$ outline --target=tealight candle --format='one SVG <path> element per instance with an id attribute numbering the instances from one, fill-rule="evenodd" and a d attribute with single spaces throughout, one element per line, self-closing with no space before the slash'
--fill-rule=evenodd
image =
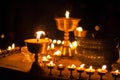
<path id="1" fill-rule="evenodd" d="M 51 60 L 53 58 L 49 55 L 48 54 L 46 58 L 49 60 Z"/>
<path id="2" fill-rule="evenodd" d="M 65 66 L 63 64 L 59 64 L 57 67 L 57 68 L 60 72 L 59 78 L 60 77 L 62 77 L 62 71 L 64 70 Z"/>
<path id="3" fill-rule="evenodd" d="M 67 67 L 70 72 L 70 78 L 73 78 L 72 72 L 76 69 L 76 67 L 73 63 L 72 65 L 70 65 Z"/>
<path id="4" fill-rule="evenodd" d="M 78 73 L 79 73 L 79 79 L 81 80 L 81 75 L 84 71 L 85 70 L 84 65 L 86 64 L 81 64 L 80 67 L 78 67 L 76 68 Z"/>
<path id="5" fill-rule="evenodd" d="M 91 66 L 85 70 L 86 72 L 89 76 L 88 80 L 92 79 L 91 78 L 91 75 L 93 75 L 95 71 L 96 70 L 91 67 L 93 66 Z"/>
<path id="6" fill-rule="evenodd" d="M 49 75 L 52 75 L 52 70 L 55 66 L 56 65 L 52 62 L 54 61 L 50 61 L 47 65 L 48 69 L 50 69 L 50 71 Z"/>
<path id="7" fill-rule="evenodd" d="M 117 80 L 117 77 L 120 76 L 120 74 L 119 70 L 115 70 L 117 71 L 112 71 L 111 73 L 114 78 L 114 80 Z"/>
<path id="8" fill-rule="evenodd" d="M 107 66 L 105 65 L 103 65 L 101 69 L 97 69 L 97 71 L 100 76 L 100 80 L 102 80 L 102 76 L 106 74 L 108 71 L 107 69 L 106 71 Z"/>
<path id="9" fill-rule="evenodd" d="M 42 61 L 44 64 L 44 69 L 45 67 L 47 62 L 49 61 L 46 56 L 44 56 L 42 57 Z"/>

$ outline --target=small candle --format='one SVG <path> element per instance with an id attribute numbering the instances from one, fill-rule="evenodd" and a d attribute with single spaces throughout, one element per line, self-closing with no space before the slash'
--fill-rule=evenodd
<path id="1" fill-rule="evenodd" d="M 62 64 L 59 64 L 57 67 L 58 70 L 61 70 L 65 68 L 66 67 Z"/>
<path id="2" fill-rule="evenodd" d="M 85 70 L 84 65 L 86 64 L 81 64 L 80 67 L 77 67 L 77 71 L 84 71 Z"/>
<path id="3" fill-rule="evenodd" d="M 47 64 L 48 68 L 54 68 L 55 67 L 55 63 L 54 65 L 53 61 L 51 61 Z"/>
<path id="4" fill-rule="evenodd" d="M 56 56 L 61 56 L 61 52 L 62 51 L 58 50 L 56 52 L 55 51 L 53 55 Z"/>
<path id="5" fill-rule="evenodd" d="M 93 66 L 91 66 L 85 70 L 86 72 L 90 73 L 94 73 L 95 71 L 96 70 L 91 67 Z"/>
<path id="6" fill-rule="evenodd" d="M 49 61 L 46 56 L 43 56 L 42 59 L 43 62 L 48 62 Z"/>
<path id="7" fill-rule="evenodd" d="M 74 70 L 76 67 L 73 63 L 71 66 L 70 64 L 67 68 L 70 70 Z"/>
<path id="8" fill-rule="evenodd" d="M 103 65 L 101 69 L 97 69 L 98 73 L 107 73 L 109 71 L 105 69 L 108 67 L 105 65 Z"/>
<path id="9" fill-rule="evenodd" d="M 48 54 L 46 58 L 50 60 L 53 58 L 49 55 Z"/>
<path id="10" fill-rule="evenodd" d="M 69 19 L 69 13 L 70 15 L 69 11 L 66 11 L 65 15 L 67 19 L 68 17 Z"/>
<path id="11" fill-rule="evenodd" d="M 120 75 L 120 74 L 119 70 L 114 71 L 110 72 L 113 73 L 111 74 L 115 76 L 116 74 L 116 76 L 119 75 Z"/>
<path id="12" fill-rule="evenodd" d="M 38 42 L 42 34 L 45 35 L 45 32 L 43 31 L 37 31 L 36 33 L 37 35 L 36 38 Z"/>

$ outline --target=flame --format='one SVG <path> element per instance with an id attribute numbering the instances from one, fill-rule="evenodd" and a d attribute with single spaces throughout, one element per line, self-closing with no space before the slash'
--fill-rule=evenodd
<path id="1" fill-rule="evenodd" d="M 84 68 L 85 64 L 81 64 L 80 67 L 80 68 Z"/>
<path id="2" fill-rule="evenodd" d="M 60 50 L 56 50 L 58 51 L 54 52 L 54 55 L 60 56 L 61 55 L 61 51 Z"/>
<path id="3" fill-rule="evenodd" d="M 61 40 L 57 40 L 57 44 L 61 44 Z"/>
<path id="4" fill-rule="evenodd" d="M 89 70 L 92 70 L 92 66 L 91 67 L 90 65 Z"/>
<path id="5" fill-rule="evenodd" d="M 119 71 L 120 70 L 116 70 L 115 73 L 118 73 Z"/>
<path id="6" fill-rule="evenodd" d="M 36 34 L 37 34 L 36 38 L 39 39 L 40 39 L 40 38 L 42 34 L 45 35 L 45 32 L 43 31 L 37 31 Z"/>
<path id="7" fill-rule="evenodd" d="M 53 43 L 55 44 L 57 42 L 54 38 Z"/>
<path id="8" fill-rule="evenodd" d="M 51 49 L 54 49 L 54 44 L 52 42 L 51 47 Z"/>
<path id="9" fill-rule="evenodd" d="M 65 15 L 67 19 L 68 17 L 69 19 L 69 13 L 70 15 L 69 11 L 66 11 Z"/>
<path id="10" fill-rule="evenodd" d="M 11 50 L 11 46 L 8 46 L 8 50 Z"/>
<path id="11" fill-rule="evenodd" d="M 76 30 L 81 32 L 82 31 L 83 31 L 82 27 L 78 27 L 77 29 L 76 27 Z"/>
<path id="12" fill-rule="evenodd" d="M 108 67 L 105 65 L 104 65 L 102 66 L 102 70 L 104 70 Z"/>
<path id="13" fill-rule="evenodd" d="M 71 66 L 72 68 L 76 68 L 76 67 L 73 63 Z"/>
<path id="14" fill-rule="evenodd" d="M 15 43 L 13 43 L 11 47 L 13 50 L 15 47 Z"/>

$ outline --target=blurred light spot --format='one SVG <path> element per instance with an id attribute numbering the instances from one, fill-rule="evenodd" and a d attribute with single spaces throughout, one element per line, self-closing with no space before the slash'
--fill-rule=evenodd
<path id="1" fill-rule="evenodd" d="M 5 36 L 4 34 L 1 34 L 1 35 L 2 40 Z"/>

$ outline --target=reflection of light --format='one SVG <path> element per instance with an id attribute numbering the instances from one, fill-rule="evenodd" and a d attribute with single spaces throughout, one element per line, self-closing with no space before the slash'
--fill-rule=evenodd
<path id="1" fill-rule="evenodd" d="M 54 52 L 54 55 L 59 56 L 61 55 L 61 51 L 60 50 L 56 50 L 58 51 Z"/>

